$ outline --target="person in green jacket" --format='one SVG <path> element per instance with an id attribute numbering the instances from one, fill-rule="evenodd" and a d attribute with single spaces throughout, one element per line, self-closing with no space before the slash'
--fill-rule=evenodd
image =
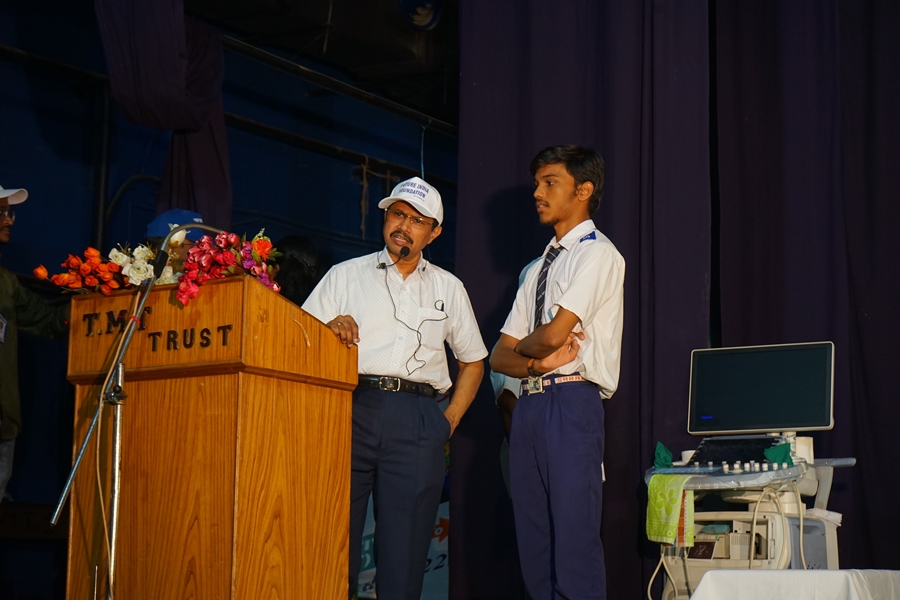
<path id="1" fill-rule="evenodd" d="M 11 475 L 15 440 L 21 428 L 21 416 L 18 377 L 17 334 L 19 329 L 45 337 L 57 337 L 67 333 L 69 306 L 54 307 L 48 304 L 39 296 L 21 286 L 15 274 L 0 265 L 0 502 L 4 496 L 7 484 Z M 10 239 L 10 229 L 15 221 L 16 216 L 12 206 L 24 202 L 29 195 L 25 189 L 4 189 L 0 185 L 0 245 L 6 245 Z"/>

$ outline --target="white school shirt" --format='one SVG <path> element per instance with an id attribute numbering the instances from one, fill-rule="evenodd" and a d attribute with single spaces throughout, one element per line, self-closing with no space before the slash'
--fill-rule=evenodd
<path id="1" fill-rule="evenodd" d="M 549 323 L 561 306 L 578 316 L 581 323 L 575 328 L 584 332 L 585 336 L 575 360 L 552 372 L 558 374 L 581 373 L 586 379 L 598 385 L 603 398 L 610 398 L 617 388 L 620 368 L 625 266 L 624 259 L 609 239 L 596 228 L 591 220 L 586 220 L 575 227 L 559 241 L 554 237 L 544 251 L 557 244 L 563 249 L 549 268 L 545 298 L 543 323 Z M 519 288 L 513 307 L 501 331 L 517 340 L 524 338 L 533 331 L 536 289 L 543 260 L 539 260 L 529 268 L 524 284 Z"/>
<path id="2" fill-rule="evenodd" d="M 461 281 L 449 272 L 430 263 L 421 257 L 414 271 L 404 280 L 394 265 L 378 269 L 379 264 L 389 265 L 393 262 L 385 249 L 376 253 L 345 261 L 331 268 L 301 307 L 325 324 L 339 315 L 352 315 L 359 327 L 359 374 L 398 377 L 416 382 L 429 384 L 443 394 L 451 387 L 444 341 L 448 343 L 456 358 L 467 363 L 483 360 L 488 355 L 468 296 Z"/>

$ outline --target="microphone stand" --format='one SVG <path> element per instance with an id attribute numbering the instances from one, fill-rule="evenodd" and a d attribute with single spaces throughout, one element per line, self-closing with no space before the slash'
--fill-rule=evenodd
<path id="1" fill-rule="evenodd" d="M 189 229 L 200 229 L 220 234 L 222 230 L 200 223 L 193 223 L 174 227 L 165 238 L 158 251 L 153 263 L 153 275 L 140 286 L 110 368 L 105 378 L 95 414 L 78 453 L 51 521 L 52 527 L 57 524 L 64 505 L 74 483 L 74 479 L 101 416 L 102 410 L 105 404 L 112 405 L 114 411 L 112 437 L 113 452 L 112 460 L 110 501 L 108 519 L 109 564 L 107 598 L 112 598 L 114 594 L 115 578 L 115 563 L 117 551 L 118 531 L 119 499 L 121 483 L 122 449 L 121 439 L 122 429 L 122 407 L 127 396 L 124 392 L 124 380 L 125 366 L 123 361 L 131 342 L 135 330 L 154 285 L 168 262 L 169 257 L 168 250 L 170 241 L 174 234 Z"/>

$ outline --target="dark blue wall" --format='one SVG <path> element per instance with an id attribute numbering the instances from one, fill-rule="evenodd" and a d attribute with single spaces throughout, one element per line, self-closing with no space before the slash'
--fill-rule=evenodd
<path id="1" fill-rule="evenodd" d="M 18 208 L 11 243 L 1 248 L 3 265 L 17 273 L 29 274 L 36 265 L 45 264 L 52 272 L 68 253 L 80 253 L 92 241 L 102 95 L 98 84 L 32 63 L 0 58 L 0 186 L 28 188 L 29 200 Z M 361 184 L 356 166 L 229 127 L 228 134 L 234 202 L 232 231 L 253 235 L 263 226 L 273 240 L 292 233 L 311 235 L 326 261 L 333 263 L 381 248 L 381 213 L 375 206 L 385 191 L 380 179 L 371 176 L 365 238 L 361 234 Z M 384 160 L 419 169 L 423 128 L 411 122 L 344 97 L 311 93 L 313 86 L 241 56 L 226 51 L 225 111 Z M 24 429 L 17 442 L 15 471 L 9 489 L 17 502 L 55 503 L 65 481 L 71 459 L 72 388 L 65 380 L 66 343 L 23 336 L 20 352 Z M 0 44 L 103 75 L 106 71 L 92 1 L 14 0 L 0 3 Z M 1 540 L 0 545 L 0 598 L 63 598 L 66 563 L 59 543 Z M 113 107 L 109 198 L 133 175 L 162 176 L 170 133 L 132 125 Z M 129 186 L 114 209 L 105 234 L 104 253 L 118 244 L 142 242 L 146 223 L 155 215 L 157 185 L 150 181 Z M 456 140 L 430 130 L 424 137 L 425 174 L 456 180 Z M 431 260 L 452 269 L 455 255 L 455 189 L 442 189 L 446 215 L 444 233 L 431 247 Z M 341 74 L 316 64 L 306 65 L 341 79 Z"/>

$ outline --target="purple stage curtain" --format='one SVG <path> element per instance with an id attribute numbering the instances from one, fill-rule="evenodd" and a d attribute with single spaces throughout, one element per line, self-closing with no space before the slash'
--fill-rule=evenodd
<path id="1" fill-rule="evenodd" d="M 646 496 L 643 473 L 651 465 L 657 439 L 676 450 L 697 445 L 685 432 L 690 349 L 707 346 L 710 285 L 710 227 L 708 11 L 705 2 L 562 0 L 554 3 L 499 0 L 492 2 L 464 2 L 461 6 L 461 102 L 460 117 L 457 272 L 468 288 L 487 346 L 493 346 L 512 303 L 519 270 L 542 251 L 554 232 L 537 224 L 528 161 L 548 145 L 577 144 L 595 147 L 606 159 L 606 194 L 594 219 L 627 260 L 625 321 L 621 378 L 618 392 L 607 403 L 606 482 L 602 534 L 605 543 L 609 598 L 640 598 L 659 555 L 657 546 L 647 543 L 644 531 Z M 452 599 L 521 597 L 510 502 L 503 487 L 497 458 L 502 434 L 491 392 L 485 386 L 452 439 L 450 565 Z"/>
<path id="2" fill-rule="evenodd" d="M 224 75 L 224 65 L 220 34 L 216 29 L 184 16 L 183 2 L 95 0 L 95 7 L 107 62 L 112 92 L 120 109 L 131 122 L 156 128 L 174 130 L 157 203 L 158 213 L 173 207 L 199 211 L 206 223 L 225 229 L 230 228 L 232 201 L 228 153 L 221 92 Z"/>
<path id="3" fill-rule="evenodd" d="M 723 345 L 738 345 L 833 340 L 836 346 L 835 429 L 815 435 L 817 457 L 855 456 L 859 462 L 855 468 L 836 470 L 830 508 L 845 514 L 839 536 L 841 567 L 900 569 L 900 549 L 892 537 L 900 521 L 896 508 L 900 482 L 894 459 L 900 410 L 896 372 L 900 363 L 900 205 L 898 201 L 900 150 L 900 5 L 889 1 L 786 3 L 773 0 L 748 3 L 735 0 L 717 3 L 719 161 L 721 205 L 721 276 Z"/>

